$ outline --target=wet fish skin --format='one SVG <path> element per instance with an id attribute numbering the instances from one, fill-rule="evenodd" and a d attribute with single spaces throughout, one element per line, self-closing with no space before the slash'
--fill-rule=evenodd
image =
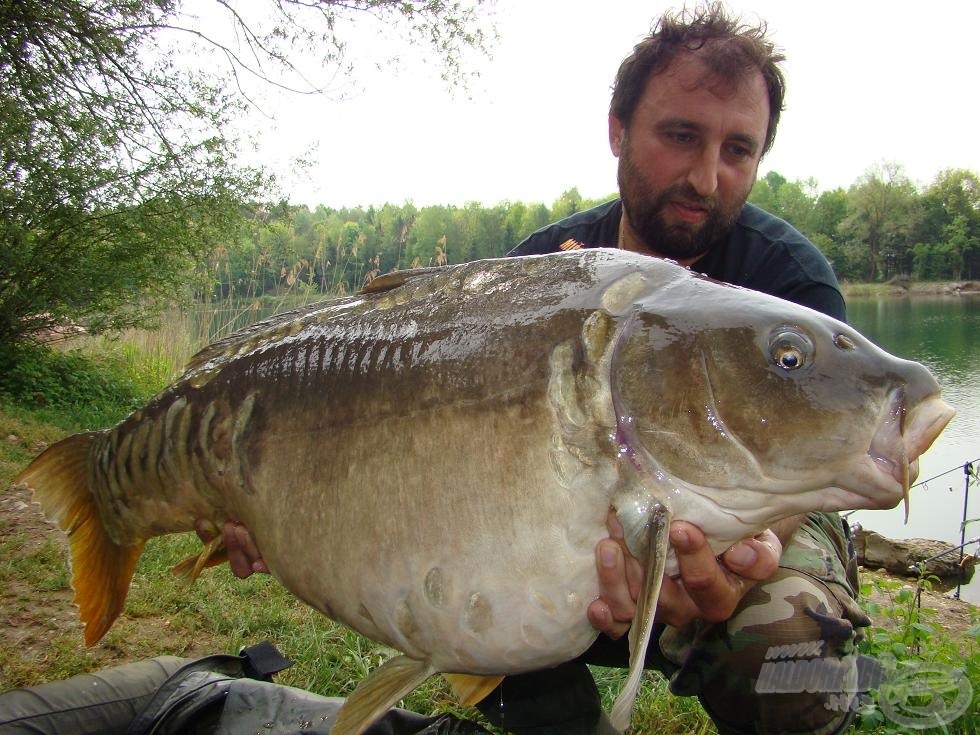
<path id="1" fill-rule="evenodd" d="M 923 367 L 890 357 L 840 322 L 776 299 L 706 281 L 671 263 L 615 250 L 589 250 L 557 255 L 489 261 L 384 277 L 367 293 L 272 318 L 204 349 L 175 384 L 112 430 L 73 437 L 50 448 L 21 475 L 49 515 L 72 535 L 73 581 L 88 643 L 97 641 L 119 613 L 143 542 L 152 536 L 192 529 L 196 521 L 240 520 L 250 528 L 271 570 L 294 594 L 329 616 L 406 654 L 369 677 L 345 708 L 340 732 L 354 732 L 433 672 L 503 675 L 560 663 L 582 652 L 595 637 L 584 610 L 597 593 L 594 554 L 610 505 L 617 508 L 632 550 L 651 565 L 641 607 L 655 610 L 661 566 L 669 563 L 664 527 L 671 517 L 692 520 L 707 531 L 717 548 L 803 510 L 895 505 L 909 482 L 880 469 L 907 463 L 928 446 L 951 416 L 934 380 Z M 632 675 L 638 674 L 652 617 L 634 626 Z M 788 350 L 803 362 L 789 369 L 775 361 Z M 633 699 L 626 691 L 617 706 L 621 726 Z"/>

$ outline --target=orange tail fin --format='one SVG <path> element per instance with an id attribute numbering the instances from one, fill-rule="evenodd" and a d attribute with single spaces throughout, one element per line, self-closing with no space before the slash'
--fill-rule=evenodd
<path id="1" fill-rule="evenodd" d="M 85 644 L 91 646 L 102 638 L 122 611 L 136 564 L 143 548 L 143 542 L 130 546 L 118 546 L 107 534 L 89 484 L 90 473 L 89 469 L 91 445 L 101 431 L 74 435 L 51 446 L 31 463 L 15 480 L 15 484 L 24 484 L 31 488 L 46 517 L 66 533 L 70 541 L 71 581 L 84 630 Z"/>

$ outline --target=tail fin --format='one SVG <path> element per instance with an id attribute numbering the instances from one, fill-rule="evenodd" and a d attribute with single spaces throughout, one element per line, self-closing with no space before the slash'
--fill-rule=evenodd
<path id="1" fill-rule="evenodd" d="M 67 534 L 70 542 L 72 585 L 84 630 L 85 644 L 91 646 L 102 638 L 122 611 L 136 564 L 143 548 L 142 542 L 132 546 L 119 546 L 109 536 L 105 529 L 93 494 L 89 486 L 90 446 L 102 432 L 91 432 L 71 436 L 51 446 L 32 462 L 15 480 L 15 484 L 24 484 L 31 488 L 46 517 Z"/>

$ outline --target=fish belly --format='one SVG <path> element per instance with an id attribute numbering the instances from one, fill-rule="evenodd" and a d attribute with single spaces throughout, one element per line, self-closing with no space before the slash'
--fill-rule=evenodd
<path id="1" fill-rule="evenodd" d="M 596 636 L 585 615 L 588 604 L 598 596 L 593 548 L 606 535 L 607 489 L 614 476 L 603 464 L 583 469 L 570 479 L 555 470 L 555 438 L 549 421 L 530 399 L 440 407 L 381 422 L 366 421 L 343 432 L 303 429 L 294 421 L 266 434 L 251 456 L 254 497 L 243 499 L 252 517 L 245 518 L 272 570 L 293 593 L 325 614 L 416 658 L 429 659 L 438 670 L 474 673 L 505 673 L 555 664 L 581 653 Z"/>

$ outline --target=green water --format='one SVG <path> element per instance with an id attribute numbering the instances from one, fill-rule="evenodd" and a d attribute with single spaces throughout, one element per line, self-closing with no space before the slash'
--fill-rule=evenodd
<path id="1" fill-rule="evenodd" d="M 894 354 L 921 362 L 930 368 L 942 386 L 944 398 L 957 409 L 957 415 L 934 445 L 920 460 L 919 485 L 912 490 L 909 523 L 905 525 L 901 508 L 890 511 L 861 511 L 852 515 L 865 527 L 893 538 L 931 538 L 958 544 L 964 507 L 964 463 L 980 458 L 980 296 L 927 298 L 851 299 L 848 306 L 849 321 L 866 336 Z M 980 487 L 970 487 L 967 519 L 980 518 Z M 960 595 L 974 603 L 980 603 L 980 579 L 979 575 Z M 979 521 L 966 527 L 967 540 L 980 536 Z M 967 549 L 976 554 L 977 545 Z"/>

